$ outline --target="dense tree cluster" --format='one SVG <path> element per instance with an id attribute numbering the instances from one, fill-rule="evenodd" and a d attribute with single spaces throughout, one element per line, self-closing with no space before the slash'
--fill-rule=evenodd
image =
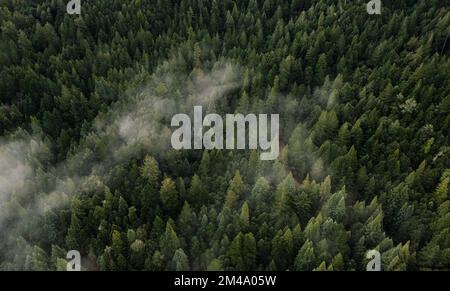
<path id="1" fill-rule="evenodd" d="M 91 176 L 89 186 L 67 196 L 68 204 L 39 214 L 32 213 L 17 224 L 7 219 L 0 240 L 0 270 L 65 270 L 67 250 L 80 250 L 86 270 L 365 270 L 367 250 L 378 249 L 382 255 L 383 270 L 450 270 L 450 39 L 450 11 L 443 0 L 402 0 L 384 3 L 382 15 L 367 16 L 364 1 L 298 0 L 159 0 L 151 1 L 83 0 L 81 16 L 67 15 L 64 0 L 0 0 L 0 135 L 6 137 L 23 131 L 38 136 L 49 146 L 34 164 L 37 169 L 29 187 L 36 189 L 33 198 L 14 193 L 8 203 L 0 202 L 0 210 L 5 213 L 33 212 L 28 203 L 56 182 L 48 169 L 83 153 L 74 169 L 82 176 L 89 162 L 107 151 L 104 140 L 90 133 L 96 117 L 105 115 L 129 89 L 145 84 L 155 70 L 169 59 L 179 74 L 206 71 L 226 59 L 239 64 L 242 84 L 219 102 L 221 113 L 252 112 L 280 113 L 282 153 L 276 162 L 260 161 L 257 151 L 139 151 L 131 158 L 112 164 L 103 177 Z"/>

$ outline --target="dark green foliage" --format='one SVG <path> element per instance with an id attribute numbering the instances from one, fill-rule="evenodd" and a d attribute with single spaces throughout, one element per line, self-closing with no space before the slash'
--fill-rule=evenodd
<path id="1" fill-rule="evenodd" d="M 64 270 L 67 250 L 79 250 L 91 263 L 87 268 L 102 270 L 296 270 L 365 270 L 367 250 L 377 249 L 382 252 L 383 270 L 450 270 L 450 58 L 450 13 L 444 1 L 430 0 L 406 1 L 385 1 L 382 16 L 368 16 L 360 1 L 236 0 L 127 1 L 115 0 L 83 1 L 82 16 L 67 15 L 64 1 L 0 0 L 0 159 L 4 159 L 3 138 L 16 138 L 29 133 L 33 138 L 33 150 L 44 144 L 46 149 L 28 156 L 33 174 L 24 183 L 31 195 L 0 189 L 0 270 Z M 127 142 L 126 131 L 107 117 L 111 108 L 130 106 L 124 96 L 138 99 L 144 89 L 175 103 L 163 103 L 157 111 L 172 110 L 190 96 L 184 96 L 184 88 L 171 88 L 177 82 L 194 88 L 212 69 L 225 62 L 238 65 L 239 85 L 210 105 L 222 114 L 237 112 L 279 113 L 281 122 L 280 157 L 274 162 L 260 161 L 258 151 L 170 151 L 158 144 L 169 131 L 165 128 L 152 128 L 155 138 L 141 147 L 128 144 L 126 149 L 113 147 Z M 167 69 L 175 81 L 158 79 L 159 73 Z M 47 192 L 67 198 L 56 206 Z M 139 124 L 127 131 L 147 129 Z M 5 171 L 0 167 L 0 184 Z"/>

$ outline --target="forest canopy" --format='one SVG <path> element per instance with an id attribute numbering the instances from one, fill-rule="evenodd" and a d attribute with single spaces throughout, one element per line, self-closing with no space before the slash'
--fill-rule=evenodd
<path id="1" fill-rule="evenodd" d="M 83 257 L 83 270 L 115 271 L 119 270 L 174 271 L 202 270 L 321 271 L 366 270 L 368 250 L 380 251 L 383 271 L 450 270 L 450 11 L 444 0 L 408 0 L 384 1 L 381 15 L 367 15 L 366 1 L 296 0 L 156 0 L 152 1 L 82 0 L 82 15 L 68 15 L 65 0 L 0 0 L 0 270 L 66 270 L 68 250 L 78 250 Z M 191 112 L 195 105 L 219 114 L 280 114 L 280 155 L 275 161 L 261 161 L 259 150 L 174 150 L 170 145 L 172 115 Z"/>

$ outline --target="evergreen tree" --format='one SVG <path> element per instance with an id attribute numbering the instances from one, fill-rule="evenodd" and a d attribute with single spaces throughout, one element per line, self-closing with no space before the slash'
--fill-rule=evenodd
<path id="1" fill-rule="evenodd" d="M 172 215 L 176 213 L 178 209 L 179 205 L 179 200 L 178 193 L 177 191 L 175 182 L 170 178 L 166 178 L 162 183 L 160 191 L 160 200 L 164 208 Z"/>

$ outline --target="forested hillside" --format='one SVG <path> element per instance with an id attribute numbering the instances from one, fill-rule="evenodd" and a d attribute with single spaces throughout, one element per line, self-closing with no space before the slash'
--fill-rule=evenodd
<path id="1" fill-rule="evenodd" d="M 366 251 L 380 250 L 383 270 L 450 270 L 450 11 L 447 0 L 407 0 L 383 1 L 382 15 L 367 15 L 366 1 L 328 0 L 82 0 L 82 15 L 67 15 L 65 0 L 0 0 L 0 270 L 66 270 L 66 252 L 79 249 L 83 257 L 83 270 L 366 270 Z M 260 161 L 258 151 L 202 150 L 175 151 L 170 147 L 170 120 L 175 113 L 192 113 L 193 105 L 203 105 L 207 111 L 221 113 L 275 113 L 280 115 L 280 157 L 275 161 Z"/>

